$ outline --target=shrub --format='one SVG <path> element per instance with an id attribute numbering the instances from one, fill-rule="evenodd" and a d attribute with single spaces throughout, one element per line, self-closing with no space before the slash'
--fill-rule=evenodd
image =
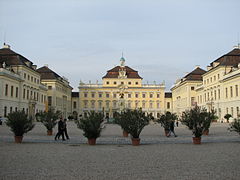
<path id="1" fill-rule="evenodd" d="M 231 114 L 227 114 L 223 117 L 227 120 L 228 123 L 231 116 L 232 118 L 232 115 Z"/>
<path id="2" fill-rule="evenodd" d="M 235 120 L 231 123 L 230 124 L 230 128 L 229 126 L 228 130 L 237 132 L 240 136 L 240 118 L 236 119 L 233 119 Z"/>
<path id="3" fill-rule="evenodd" d="M 214 119 L 216 117 L 212 111 L 211 112 L 207 112 L 207 110 L 203 108 L 204 109 L 202 109 L 196 105 L 193 109 L 184 111 L 182 117 L 181 122 L 189 128 L 189 130 L 193 130 L 192 131 L 196 138 L 197 137 L 201 137 L 203 133 L 203 131 L 209 128 L 211 123 Z"/>
<path id="4" fill-rule="evenodd" d="M 10 113 L 8 114 L 8 118 L 6 122 L 6 125 L 10 127 L 11 131 L 16 135 L 14 136 L 24 136 L 22 135 L 30 131 L 34 128 L 33 120 L 32 118 L 28 118 L 27 114 L 26 114 L 22 111 L 18 111 L 16 112 Z"/>
<path id="5" fill-rule="evenodd" d="M 42 112 L 38 113 L 37 117 L 36 115 L 37 120 L 43 124 L 46 128 L 46 129 L 50 131 L 55 127 L 57 123 L 57 118 L 58 120 L 61 114 L 60 111 L 54 112 L 55 111 L 51 109 L 47 112 Z"/>
<path id="6" fill-rule="evenodd" d="M 99 137 L 100 137 L 101 132 L 104 127 L 103 125 L 104 119 L 104 114 L 101 112 L 89 111 L 86 117 L 82 117 L 78 120 L 75 120 L 75 124 L 76 123 L 78 128 L 84 131 L 84 133 L 83 135 L 89 139 L 95 139 Z"/>
<path id="7" fill-rule="evenodd" d="M 163 113 L 157 121 L 157 122 L 161 124 L 161 125 L 165 130 L 169 130 L 170 126 L 170 122 L 173 120 L 177 120 L 177 115 L 174 113 L 172 113 L 168 111 L 167 112 L 166 111 L 164 115 Z"/>

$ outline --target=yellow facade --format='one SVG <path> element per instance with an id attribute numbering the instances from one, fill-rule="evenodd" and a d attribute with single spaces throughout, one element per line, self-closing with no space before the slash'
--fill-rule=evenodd
<path id="1" fill-rule="evenodd" d="M 125 67 L 124 62 L 121 62 L 121 66 L 118 66 L 118 70 L 114 72 L 109 71 L 107 76 L 103 77 L 103 84 L 86 84 L 81 82 L 79 86 L 79 113 L 83 114 L 90 110 L 99 111 L 104 110 L 106 116 L 112 118 L 115 112 L 119 111 L 123 108 L 135 109 L 136 108 L 142 108 L 146 112 L 151 113 L 154 117 L 158 117 L 165 109 L 165 84 L 158 84 L 146 85 L 142 84 L 142 77 L 138 76 L 137 72 L 128 67 Z M 111 73 L 114 73 L 116 77 L 111 76 Z M 131 72 L 134 75 L 131 79 Z M 130 69 L 128 73 L 128 68 Z"/>

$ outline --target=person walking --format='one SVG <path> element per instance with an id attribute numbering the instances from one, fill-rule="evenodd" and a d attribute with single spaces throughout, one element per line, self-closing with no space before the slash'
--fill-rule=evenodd
<path id="1" fill-rule="evenodd" d="M 62 134 L 62 140 L 65 141 L 64 134 L 64 123 L 62 119 L 61 117 L 58 123 L 58 132 L 55 137 L 55 140 L 59 139 Z"/>
<path id="2" fill-rule="evenodd" d="M 170 123 L 170 129 L 169 127 L 170 130 L 168 136 L 169 138 L 171 135 L 172 132 L 176 138 L 177 136 L 174 131 L 174 121 L 173 119 Z"/>
<path id="3" fill-rule="evenodd" d="M 67 119 L 64 119 L 63 126 L 63 132 L 66 137 L 66 139 L 70 140 L 69 139 L 69 137 L 67 131 L 67 123 L 66 125 Z"/>

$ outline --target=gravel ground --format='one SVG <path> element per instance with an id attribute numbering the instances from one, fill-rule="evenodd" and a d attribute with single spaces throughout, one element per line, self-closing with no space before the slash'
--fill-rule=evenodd
<path id="1" fill-rule="evenodd" d="M 141 145 L 137 147 L 132 146 L 129 138 L 125 138 L 121 137 L 121 129 L 115 125 L 107 125 L 102 134 L 102 137 L 98 139 L 96 146 L 90 146 L 86 144 L 86 138 L 82 137 L 82 132 L 76 128 L 76 124 L 68 123 L 69 134 L 71 139 L 68 141 L 54 141 L 54 136 L 46 136 L 46 131 L 41 124 L 37 124 L 35 128 L 25 136 L 22 144 L 15 144 L 13 141 L 13 135 L 5 125 L 0 126 L 0 179 L 59 179 L 140 179 L 182 179 L 186 180 L 211 179 L 223 180 L 230 179 L 239 179 L 240 175 L 240 138 L 236 133 L 227 131 L 228 124 L 224 124 L 216 123 L 212 125 L 209 136 L 204 136 L 202 145 L 192 145 L 191 132 L 182 126 L 176 128 L 177 137 L 172 137 L 168 138 L 164 136 L 162 128 L 157 125 L 150 125 L 145 128 L 141 136 Z"/>

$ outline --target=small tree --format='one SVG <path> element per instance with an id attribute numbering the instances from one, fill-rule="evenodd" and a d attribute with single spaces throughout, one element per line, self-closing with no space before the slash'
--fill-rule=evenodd
<path id="1" fill-rule="evenodd" d="M 89 111 L 86 117 L 82 117 L 78 120 L 75 120 L 75 124 L 76 123 L 78 128 L 82 130 L 83 130 L 84 134 L 83 135 L 89 139 L 98 139 L 96 138 L 100 137 L 101 132 L 104 127 L 103 125 L 104 119 L 104 114 L 101 112 Z"/>
<path id="2" fill-rule="evenodd" d="M 48 110 L 50 111 L 44 112 L 40 112 L 37 117 L 36 117 L 38 121 L 39 121 L 45 126 L 48 131 L 52 131 L 52 129 L 56 126 L 57 122 L 57 118 L 58 120 L 61 114 L 61 112 L 60 111 L 54 112 L 54 110 L 50 109 Z"/>
<path id="3" fill-rule="evenodd" d="M 232 115 L 231 114 L 227 114 L 223 117 L 227 120 L 228 123 L 231 116 L 232 118 Z"/>
<path id="4" fill-rule="evenodd" d="M 177 120 L 177 115 L 174 113 L 172 113 L 168 111 L 166 112 L 164 113 L 166 114 L 162 114 L 158 120 L 156 121 L 161 124 L 161 126 L 165 129 L 163 130 L 169 131 L 170 126 L 170 122 L 173 120 Z"/>
<path id="5" fill-rule="evenodd" d="M 127 113 L 121 112 L 122 113 L 115 112 L 114 115 L 114 119 L 115 117 L 114 123 L 119 124 L 117 125 L 121 126 L 122 130 L 128 133 L 127 131 L 128 129 L 128 118 Z"/>
<path id="6" fill-rule="evenodd" d="M 229 126 L 228 130 L 237 132 L 240 136 L 240 118 L 236 119 L 233 119 L 235 120 L 231 123 L 230 124 L 230 128 Z"/>
<path id="7" fill-rule="evenodd" d="M 144 127 L 148 125 L 150 120 L 151 120 L 151 116 L 149 114 L 145 115 L 145 113 L 141 110 L 143 109 L 138 109 L 132 110 L 128 109 L 121 113 L 122 119 L 124 119 L 126 124 L 126 131 L 131 134 L 132 137 L 135 138 L 139 138 L 140 134 Z"/>
<path id="8" fill-rule="evenodd" d="M 203 131 L 210 127 L 211 122 L 214 120 L 214 113 L 212 112 L 207 112 L 207 110 L 203 108 L 202 110 L 199 106 L 195 106 L 193 109 L 184 111 L 182 117 L 181 122 L 189 128 L 190 131 L 191 129 L 195 137 L 201 137 L 203 133 Z"/>
<path id="9" fill-rule="evenodd" d="M 15 136 L 22 136 L 26 133 L 32 130 L 34 127 L 35 126 L 33 122 L 32 118 L 28 118 L 28 115 L 26 114 L 22 111 L 18 111 L 16 112 L 10 113 L 8 114 L 8 118 L 6 122 L 6 125 L 10 127 L 11 131 L 13 132 Z"/>

